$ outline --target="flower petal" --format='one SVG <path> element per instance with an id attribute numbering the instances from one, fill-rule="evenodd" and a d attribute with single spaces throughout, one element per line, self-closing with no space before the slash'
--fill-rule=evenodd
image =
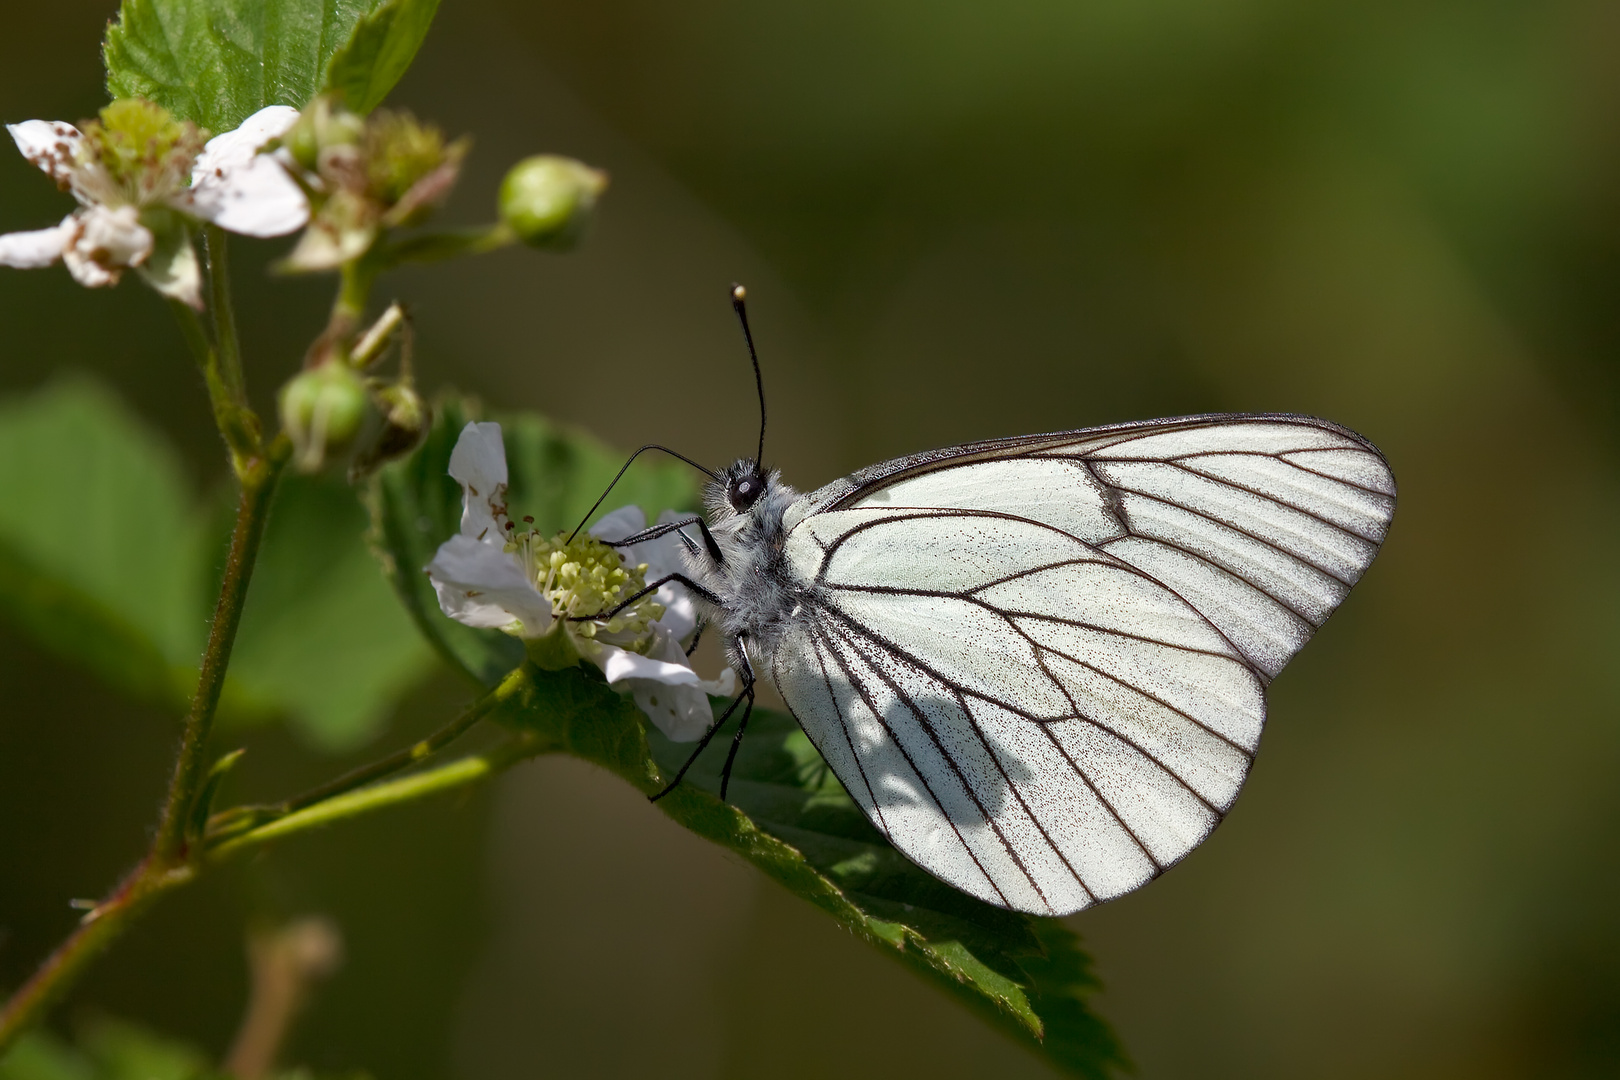
<path id="1" fill-rule="evenodd" d="M 30 120 L 17 124 L 8 124 L 7 128 L 24 158 L 46 173 L 64 190 L 71 185 L 80 145 L 83 139 L 82 133 L 70 123 L 36 120 Z"/>
<path id="2" fill-rule="evenodd" d="M 629 688 L 633 698 L 642 711 L 666 737 L 675 742 L 692 742 L 698 740 L 714 722 L 714 715 L 709 696 L 700 688 L 684 686 L 673 686 L 637 680 L 631 683 Z"/>
<path id="3" fill-rule="evenodd" d="M 290 129 L 300 116 L 298 109 L 276 105 L 259 110 L 236 129 L 210 139 L 194 165 L 188 206 L 199 216 L 230 231 L 256 237 L 270 237 L 289 234 L 307 224 L 310 210 L 305 195 L 274 155 L 259 154 L 261 148 Z"/>
<path id="4" fill-rule="evenodd" d="M 618 550 L 629 565 L 646 564 L 645 580 L 650 583 L 672 574 L 687 574 L 686 546 L 677 531 Z M 696 629 L 697 609 L 691 589 L 678 583 L 667 583 L 658 590 L 655 598 L 665 609 L 665 614 L 658 622 L 676 638 L 685 642 Z M 604 517 L 589 530 L 600 538 L 626 537 L 642 530 L 646 521 L 638 506 L 626 506 Z M 664 524 L 690 518 L 691 514 L 666 509 L 659 515 L 658 524 Z"/>
<path id="5" fill-rule="evenodd" d="M 609 683 L 631 692 L 640 708 L 665 735 L 674 741 L 687 742 L 700 738 L 714 720 L 709 695 L 730 697 L 735 691 L 735 674 L 731 668 L 724 668 L 718 680 L 704 680 L 689 664 L 676 638 L 661 633 L 653 656 L 643 656 L 605 643 L 591 658 L 601 666 Z"/>
<path id="6" fill-rule="evenodd" d="M 154 235 L 140 223 L 137 208 L 127 205 L 112 209 L 99 205 L 85 207 L 76 216 L 79 228 L 71 242 L 63 250 L 63 260 L 76 281 L 87 287 L 102 287 L 116 284 L 124 269 L 144 263 L 154 247 Z"/>
<path id="7" fill-rule="evenodd" d="M 463 535 L 452 537 L 439 548 L 433 560 L 425 569 L 430 576 L 442 609 L 449 617 L 470 626 L 511 629 L 514 622 L 520 622 L 524 638 L 543 635 L 551 624 L 551 604 L 537 589 L 514 559 L 500 547 Z"/>
<path id="8" fill-rule="evenodd" d="M 623 538 L 643 530 L 646 526 L 645 515 L 638 505 L 631 504 L 619 508 L 606 515 L 589 528 L 590 534 L 609 543 L 615 538 Z M 626 561 L 631 561 L 627 554 L 631 549 L 619 549 L 627 555 Z"/>
<path id="9" fill-rule="evenodd" d="M 0 265 L 18 268 L 38 268 L 48 266 L 60 259 L 66 246 L 71 243 L 78 230 L 76 215 L 70 215 L 59 224 L 47 229 L 0 235 Z"/>
<path id="10" fill-rule="evenodd" d="M 150 255 L 137 265 L 137 271 L 146 282 L 162 295 L 179 300 L 198 310 L 203 310 L 200 264 L 191 241 L 189 229 L 179 222 L 177 215 L 166 214 L 171 226 L 157 233 Z"/>
<path id="11" fill-rule="evenodd" d="M 508 475 L 500 424 L 494 422 L 470 423 L 463 430 L 451 455 L 448 472 L 464 487 L 464 509 L 461 527 L 462 535 L 481 539 L 488 543 L 504 546 L 506 517 L 505 497 Z"/>

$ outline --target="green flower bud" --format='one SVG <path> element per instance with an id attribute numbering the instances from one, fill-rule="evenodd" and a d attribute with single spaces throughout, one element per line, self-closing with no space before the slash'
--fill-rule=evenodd
<path id="1" fill-rule="evenodd" d="M 281 392 L 280 409 L 283 428 L 294 445 L 296 463 L 305 473 L 318 470 L 329 455 L 343 452 L 357 435 L 366 417 L 369 397 L 362 378 L 345 363 L 332 361 L 310 370 L 303 371 L 288 382 Z"/>
<path id="2" fill-rule="evenodd" d="M 380 209 L 385 226 L 398 227 L 419 224 L 448 197 L 458 177 L 460 166 L 472 144 L 465 138 L 448 143 L 439 128 L 418 122 L 410 113 L 379 110 L 368 119 L 364 142 L 364 172 L 367 197 Z"/>
<path id="3" fill-rule="evenodd" d="M 403 382 L 373 389 L 373 400 L 382 416 L 382 424 L 374 439 L 367 438 L 368 445 L 357 456 L 351 470 L 351 479 L 357 479 L 368 475 L 384 463 L 409 454 L 420 443 L 432 422 L 432 411 L 414 389 Z"/>
<path id="4" fill-rule="evenodd" d="M 335 105 L 329 97 L 317 98 L 307 107 L 293 127 L 283 136 L 282 143 L 305 170 L 317 171 L 323 150 L 341 147 L 357 146 L 363 137 L 365 126 L 364 118 Z"/>
<path id="5" fill-rule="evenodd" d="M 499 211 L 503 220 L 523 242 L 532 246 L 563 250 L 576 243 L 589 219 L 595 201 L 608 184 L 607 174 L 569 158 L 540 154 L 521 161 L 508 172 L 499 190 Z"/>

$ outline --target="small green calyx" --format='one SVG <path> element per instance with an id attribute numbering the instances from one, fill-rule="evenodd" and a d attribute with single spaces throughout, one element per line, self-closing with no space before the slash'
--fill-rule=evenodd
<path id="1" fill-rule="evenodd" d="M 365 131 L 365 159 L 370 194 L 382 205 L 395 208 L 413 194 L 413 189 L 445 167 L 457 168 L 469 145 L 465 139 L 449 145 L 438 128 L 420 123 L 409 113 L 380 110 L 370 118 Z M 454 173 L 447 179 L 453 182 Z"/>
<path id="2" fill-rule="evenodd" d="M 329 97 L 321 97 L 312 102 L 303 112 L 298 120 L 282 139 L 282 144 L 301 167 L 310 172 L 318 171 L 323 153 L 358 146 L 364 134 L 364 118 L 335 105 Z"/>
<path id="3" fill-rule="evenodd" d="M 409 454 L 421 442 L 432 423 L 432 409 L 406 381 L 373 386 L 372 400 L 383 420 L 380 428 L 357 454 L 351 473 L 351 479 L 367 476 L 383 464 Z"/>
<path id="4" fill-rule="evenodd" d="M 189 122 L 178 121 L 165 108 L 143 99 L 127 98 L 112 102 L 100 111 L 99 119 L 86 122 L 83 127 L 88 152 L 101 164 L 110 179 L 121 188 L 130 201 L 140 205 L 183 187 L 207 134 Z"/>
<path id="5" fill-rule="evenodd" d="M 651 624 L 663 616 L 664 609 L 651 594 L 606 619 L 597 617 L 614 610 L 645 587 L 645 565 L 627 565 L 615 549 L 588 534 L 579 534 L 571 542 L 563 532 L 548 540 L 534 530 L 511 537 L 506 550 L 517 555 L 539 591 L 547 597 L 559 622 L 586 617 L 585 621 L 567 622 L 572 634 L 584 639 L 612 639 L 612 643 L 633 651 L 643 651 L 652 641 Z"/>
<path id="6" fill-rule="evenodd" d="M 540 154 L 521 161 L 506 174 L 499 191 L 499 211 L 503 220 L 522 241 L 530 246 L 562 250 L 572 247 L 583 233 L 597 199 L 608 185 L 608 175 L 570 158 Z"/>
<path id="7" fill-rule="evenodd" d="M 283 427 L 294 447 L 294 460 L 302 471 L 313 472 L 321 468 L 328 457 L 345 451 L 357 435 L 366 416 L 370 399 L 364 381 L 345 363 L 334 360 L 295 376 L 283 389 L 280 398 L 280 410 Z"/>
<path id="8" fill-rule="evenodd" d="M 404 112 L 378 110 L 364 117 L 346 110 L 332 99 L 322 98 L 310 104 L 281 142 L 300 167 L 298 179 L 311 200 L 311 224 L 292 253 L 279 265 L 282 270 L 295 273 L 332 270 L 366 257 L 390 230 L 422 224 L 450 195 L 471 142 L 465 139 L 448 142 L 442 132 Z"/>
<path id="9" fill-rule="evenodd" d="M 548 631 L 542 636 L 525 641 L 526 652 L 531 662 L 542 670 L 560 671 L 580 664 L 581 656 L 569 627 L 565 621 L 559 620 L 554 622 Z"/>

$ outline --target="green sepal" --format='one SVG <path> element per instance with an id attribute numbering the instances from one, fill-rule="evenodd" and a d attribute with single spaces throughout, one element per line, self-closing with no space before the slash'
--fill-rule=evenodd
<path id="1" fill-rule="evenodd" d="M 239 762 L 246 753 L 246 749 L 238 749 L 221 756 L 213 765 L 206 775 L 189 811 L 186 832 L 187 844 L 193 844 L 204 836 L 218 792 L 226 776 Z"/>
<path id="2" fill-rule="evenodd" d="M 581 656 L 563 618 L 557 618 L 544 636 L 525 640 L 525 647 L 529 661 L 542 670 L 559 671 L 578 666 L 581 661 Z"/>

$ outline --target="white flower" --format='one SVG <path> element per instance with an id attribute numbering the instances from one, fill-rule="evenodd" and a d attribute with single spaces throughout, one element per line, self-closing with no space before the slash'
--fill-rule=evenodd
<path id="1" fill-rule="evenodd" d="M 563 536 L 549 540 L 510 521 L 506 504 L 508 475 L 500 426 L 495 423 L 468 423 L 452 454 L 448 471 L 464 488 L 461 532 L 444 543 L 426 568 L 445 614 L 467 625 L 500 629 L 535 643 L 561 633 L 580 655 L 601 667 L 610 685 L 632 694 L 641 710 L 673 741 L 693 741 L 713 723 L 709 695 L 730 696 L 735 690 L 735 674 L 728 666 L 717 680 L 703 680 L 689 664 L 684 648 L 696 630 L 696 609 L 685 589 L 669 584 L 611 618 L 572 622 L 569 617 L 608 612 L 642 589 L 646 582 L 683 569 L 682 542 L 674 533 L 617 551 L 601 540 L 628 537 L 646 525 L 641 509 L 630 505 L 604 517 L 585 535 L 568 544 Z M 659 521 L 674 520 L 673 512 L 666 512 Z"/>
<path id="2" fill-rule="evenodd" d="M 268 106 L 248 118 L 239 128 L 208 140 L 192 171 L 191 208 L 195 215 L 232 232 L 257 237 L 283 236 L 306 226 L 310 208 L 303 191 L 287 172 L 280 154 L 259 154 L 264 145 L 286 133 L 299 118 L 299 111 L 287 106 Z"/>
<path id="3" fill-rule="evenodd" d="M 256 113 L 235 130 L 212 139 L 198 152 L 194 127 L 178 124 L 149 102 L 114 102 L 85 133 L 68 123 L 32 120 L 6 126 L 21 153 L 76 198 L 81 207 L 53 228 L 0 235 L 0 265 L 32 269 L 63 261 L 76 281 L 91 288 L 115 285 L 125 270 L 134 268 L 161 293 L 201 307 L 200 271 L 186 223 L 189 218 L 210 222 L 234 232 L 263 237 L 290 233 L 306 223 L 309 211 L 302 192 L 273 157 L 258 155 L 259 148 L 285 132 L 299 116 L 297 109 L 274 105 Z"/>

